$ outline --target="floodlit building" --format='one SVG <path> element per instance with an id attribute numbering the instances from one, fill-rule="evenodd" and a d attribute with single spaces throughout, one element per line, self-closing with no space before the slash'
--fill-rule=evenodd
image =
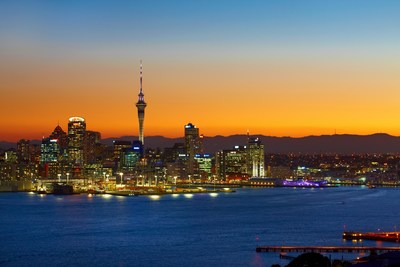
<path id="1" fill-rule="evenodd" d="M 248 174 L 252 177 L 264 177 L 265 175 L 265 167 L 264 150 L 264 146 L 259 138 L 249 138 L 248 140 L 247 151 L 247 166 Z"/>
<path id="2" fill-rule="evenodd" d="M 74 164 L 83 164 L 84 158 L 83 153 L 84 155 L 84 140 L 86 129 L 86 123 L 83 117 L 70 117 L 68 125 L 68 153 L 69 161 Z"/>
<path id="3" fill-rule="evenodd" d="M 185 141 L 185 145 L 187 158 L 187 170 L 188 176 L 192 176 L 192 175 L 196 174 L 196 169 L 197 169 L 195 157 L 196 154 L 201 154 L 202 152 L 202 140 L 200 135 L 199 134 L 199 128 L 198 128 L 194 125 L 192 123 L 188 123 L 188 124 L 184 126 Z"/>

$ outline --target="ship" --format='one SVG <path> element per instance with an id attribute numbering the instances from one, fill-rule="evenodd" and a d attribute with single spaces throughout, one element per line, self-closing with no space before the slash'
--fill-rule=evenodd
<path id="1" fill-rule="evenodd" d="M 73 187 L 74 186 L 66 184 L 60 183 L 53 183 L 52 186 L 52 194 L 61 195 L 69 195 L 74 194 Z"/>

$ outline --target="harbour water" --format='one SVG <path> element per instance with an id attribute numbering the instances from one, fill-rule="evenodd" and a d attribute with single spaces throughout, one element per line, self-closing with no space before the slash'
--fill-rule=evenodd
<path id="1" fill-rule="evenodd" d="M 274 263 L 287 264 L 288 261 L 279 259 L 278 254 L 255 253 L 256 245 L 357 245 L 398 246 L 398 244 L 369 241 L 356 244 L 349 241 L 343 241 L 341 237 L 343 230 L 372 231 L 394 231 L 398 226 L 400 215 L 400 208 L 398 202 L 400 191 L 395 188 L 338 187 L 317 189 L 305 188 L 250 188 L 238 189 L 236 193 L 200 194 L 128 197 L 100 195 L 90 196 L 86 194 L 61 196 L 26 193 L 0 193 L 0 266 L 194 266 L 270 266 Z"/>

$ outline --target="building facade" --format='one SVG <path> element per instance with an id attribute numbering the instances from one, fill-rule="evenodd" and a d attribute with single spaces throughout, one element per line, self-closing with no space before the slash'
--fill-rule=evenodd
<path id="1" fill-rule="evenodd" d="M 86 129 L 86 123 L 83 117 L 70 117 L 68 125 L 68 159 L 72 164 L 76 164 L 83 165 L 84 159 L 84 140 Z"/>

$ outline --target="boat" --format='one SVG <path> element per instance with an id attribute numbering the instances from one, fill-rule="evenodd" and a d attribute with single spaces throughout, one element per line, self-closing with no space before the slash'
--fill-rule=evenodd
<path id="1" fill-rule="evenodd" d="M 73 187 L 72 185 L 57 183 L 53 183 L 53 186 L 52 193 L 58 195 L 69 195 L 74 194 Z"/>
<path id="2" fill-rule="evenodd" d="M 376 187 L 376 185 L 370 184 L 368 184 L 368 188 L 371 189 L 375 189 Z"/>
<path id="3" fill-rule="evenodd" d="M 36 191 L 37 194 L 46 194 L 50 193 L 45 186 L 41 186 L 43 187 L 38 187 Z"/>
<path id="4" fill-rule="evenodd" d="M 39 189 L 35 192 L 38 194 L 47 194 L 48 192 L 43 188 L 37 188 Z"/>
<path id="5" fill-rule="evenodd" d="M 283 182 L 283 186 L 286 187 L 308 187 L 312 188 L 317 187 L 326 187 L 327 185 L 327 181 L 316 181 L 298 180 L 293 181 L 288 180 L 284 180 Z"/>

